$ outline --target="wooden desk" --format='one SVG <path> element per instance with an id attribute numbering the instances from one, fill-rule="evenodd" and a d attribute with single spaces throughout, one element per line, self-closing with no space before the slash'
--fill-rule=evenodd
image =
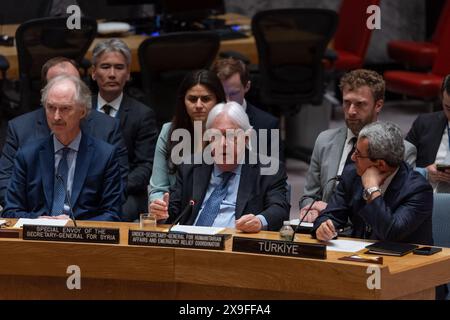
<path id="1" fill-rule="evenodd" d="M 122 223 L 97 223 L 79 221 L 79 226 L 90 226 L 121 227 L 121 244 L 114 245 L 29 241 L 18 239 L 0 239 L 0 299 L 402 299 L 434 299 L 434 286 L 450 282 L 450 248 L 432 256 L 407 255 L 403 257 L 384 257 L 384 265 L 380 266 L 381 289 L 369 290 L 366 285 L 368 277 L 367 270 L 368 264 L 336 260 L 347 253 L 329 252 L 327 260 L 303 259 L 232 252 L 230 239 L 225 251 L 217 251 L 173 248 L 128 246 L 128 231 L 130 227 L 138 229 L 138 224 Z M 66 270 L 69 265 L 78 265 L 81 270 L 81 290 L 68 290 L 66 286 L 67 275 Z M 278 233 L 263 232 L 250 236 L 257 238 L 278 238 Z M 300 235 L 301 242 L 317 242 L 308 236 Z"/>
<path id="2" fill-rule="evenodd" d="M 258 56 L 254 38 L 252 36 L 244 39 L 225 40 L 221 42 L 219 52 L 222 51 L 232 50 L 240 52 L 248 57 L 252 63 L 257 64 L 258 62 Z M 140 35 L 129 35 L 121 38 L 129 47 L 132 53 L 132 57 L 131 72 L 140 72 L 138 56 L 138 51 L 139 45 L 148 37 Z M 6 57 L 10 64 L 10 68 L 8 71 L 8 77 L 14 79 L 18 79 L 18 64 L 16 48 L 14 47 L 10 47 L 0 46 L 0 54 Z M 231 13 L 219 16 L 216 17 L 226 19 L 228 24 L 250 25 L 250 19 L 241 15 Z M 14 36 L 18 25 L 3 25 L 2 32 L 7 35 Z M 101 37 L 103 38 L 96 38 L 89 49 L 86 55 L 88 59 L 92 59 L 92 50 L 98 42 L 108 38 Z"/>

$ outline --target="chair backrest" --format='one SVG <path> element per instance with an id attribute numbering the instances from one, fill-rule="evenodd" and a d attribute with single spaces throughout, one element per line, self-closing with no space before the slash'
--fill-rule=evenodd
<path id="1" fill-rule="evenodd" d="M 70 58 L 80 63 L 93 41 L 97 33 L 97 24 L 94 19 L 86 17 L 81 17 L 81 28 L 72 30 L 67 27 L 67 17 L 50 17 L 38 19 L 30 20 L 20 25 L 15 33 L 18 58 L 19 74 L 21 85 L 21 105 L 28 109 L 32 109 L 39 106 L 39 101 L 41 85 L 41 69 L 44 63 L 51 58 L 59 56 Z"/>
<path id="2" fill-rule="evenodd" d="M 441 12 L 439 16 L 439 19 L 437 23 L 436 28 L 433 34 L 431 41 L 432 42 L 438 45 L 439 44 L 442 37 L 442 34 L 444 29 L 446 25 L 450 23 L 450 0 L 446 0 Z"/>
<path id="3" fill-rule="evenodd" d="M 335 31 L 337 23 L 337 15 L 335 11 L 324 9 L 310 9 L 301 8 L 297 9 L 281 9 L 262 11 L 255 14 L 252 20 L 252 30 L 256 42 L 259 59 L 259 64 L 261 87 L 260 91 L 262 103 L 287 108 L 305 103 L 319 104 L 322 100 L 324 83 L 322 59 L 328 44 Z"/>
<path id="4" fill-rule="evenodd" d="M 140 44 L 138 51 L 139 61 L 141 70 L 143 89 L 147 97 L 147 102 L 156 112 L 157 120 L 159 125 L 171 120 L 174 114 L 177 90 L 182 80 L 188 72 L 199 69 L 208 69 L 214 60 L 218 52 L 220 45 L 220 40 L 218 34 L 211 32 L 182 32 L 178 33 L 173 33 L 147 39 Z"/>
<path id="5" fill-rule="evenodd" d="M 363 62 L 370 40 L 372 30 L 366 27 L 366 23 L 368 16 L 366 12 L 368 6 L 373 5 L 379 5 L 380 0 L 342 0 L 339 12 L 339 21 L 334 40 L 334 48 L 338 50 L 343 50 L 354 54 L 362 58 Z"/>
<path id="6" fill-rule="evenodd" d="M 444 40 L 440 42 L 438 48 L 438 52 L 433 64 L 432 73 L 437 75 L 444 76 L 450 73 L 450 61 L 448 57 L 450 56 L 450 23 L 447 22 L 441 30 L 442 33 L 441 38 Z M 450 18 L 449 21 L 450 22 Z"/>
<path id="7" fill-rule="evenodd" d="M 450 247 L 450 194 L 446 193 L 434 193 L 433 213 L 432 220 L 433 230 L 433 234 L 434 244 L 437 246 Z"/>

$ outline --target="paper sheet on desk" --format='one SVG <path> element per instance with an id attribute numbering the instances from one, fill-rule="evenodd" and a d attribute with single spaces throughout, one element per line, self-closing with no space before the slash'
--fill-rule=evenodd
<path id="1" fill-rule="evenodd" d="M 34 219 L 20 218 L 16 223 L 13 228 L 20 228 L 25 224 L 33 225 L 50 226 L 65 226 L 69 220 L 67 219 Z"/>
<path id="2" fill-rule="evenodd" d="M 8 222 L 5 220 L 0 220 L 0 225 L 6 224 Z"/>
<path id="3" fill-rule="evenodd" d="M 302 222 L 300 226 L 308 228 L 312 228 L 313 227 L 313 223 L 309 222 Z M 298 225 L 300 220 L 301 219 L 292 219 L 291 221 L 290 219 L 290 224 L 293 225 Z"/>
<path id="4" fill-rule="evenodd" d="M 172 227 L 171 231 L 195 234 L 214 235 L 219 233 L 225 229 L 226 228 L 212 227 L 197 226 L 185 225 L 176 225 Z"/>
<path id="5" fill-rule="evenodd" d="M 337 240 L 333 240 L 326 242 L 327 248 L 327 250 L 331 251 L 346 252 L 351 252 L 353 253 L 361 250 L 372 243 L 373 242 L 357 241 L 349 240 L 345 240 L 335 239 Z"/>

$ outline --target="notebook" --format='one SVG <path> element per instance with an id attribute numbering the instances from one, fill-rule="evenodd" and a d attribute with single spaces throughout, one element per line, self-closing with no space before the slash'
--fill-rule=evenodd
<path id="1" fill-rule="evenodd" d="M 417 245 L 405 243 L 401 243 L 385 241 L 382 241 L 375 243 L 368 246 L 365 248 L 370 249 L 365 253 L 375 254 L 395 256 L 402 256 L 407 254 L 411 252 L 418 247 Z"/>

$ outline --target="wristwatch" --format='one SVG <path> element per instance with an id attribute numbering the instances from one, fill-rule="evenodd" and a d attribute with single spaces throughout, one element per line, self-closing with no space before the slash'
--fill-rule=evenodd
<path id="1" fill-rule="evenodd" d="M 371 195 L 375 192 L 380 191 L 378 192 L 382 193 L 381 189 L 378 187 L 369 187 L 371 188 L 364 189 L 363 195 L 363 199 L 366 200 L 366 201 L 370 199 Z"/>

